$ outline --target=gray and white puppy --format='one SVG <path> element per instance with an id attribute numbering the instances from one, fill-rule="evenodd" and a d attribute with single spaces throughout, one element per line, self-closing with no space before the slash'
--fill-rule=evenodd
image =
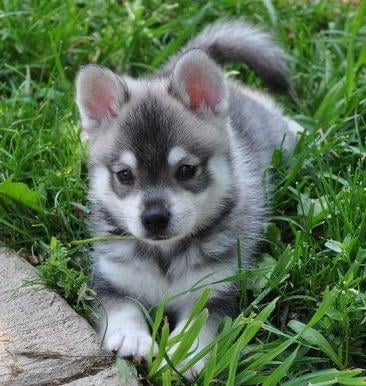
<path id="1" fill-rule="evenodd" d="M 263 171 L 269 166 L 273 150 L 282 145 L 289 153 L 296 141 L 296 134 L 302 127 L 284 115 L 279 107 L 266 95 L 227 79 L 218 65 L 237 61 L 244 62 L 258 74 L 269 88 L 275 91 L 286 91 L 290 88 L 283 52 L 268 35 L 249 25 L 234 21 L 214 23 L 191 41 L 161 70 L 151 76 L 135 79 L 96 65 L 88 65 L 81 68 L 76 81 L 76 97 L 83 129 L 90 141 L 90 191 L 91 207 L 90 230 L 96 236 L 130 233 L 135 240 L 102 242 L 94 247 L 94 287 L 106 310 L 108 323 L 102 315 L 99 327 L 101 334 L 106 328 L 105 347 L 123 356 L 146 357 L 152 343 L 149 329 L 138 303 L 148 306 L 157 305 L 164 295 L 173 295 L 188 292 L 167 303 L 167 310 L 175 315 L 176 323 L 173 335 L 179 334 L 187 319 L 201 291 L 187 291 L 197 283 L 201 286 L 237 274 L 236 246 L 239 238 L 245 268 L 252 266 L 257 243 L 266 224 L 266 192 L 270 191 L 269 182 L 263 182 Z M 208 344 L 215 336 L 220 319 L 224 315 L 234 316 L 238 310 L 238 291 L 234 283 L 213 284 L 208 304 L 209 319 L 197 342 L 197 352 Z M 200 360 L 187 376 L 192 377 L 200 371 L 205 361 Z"/>

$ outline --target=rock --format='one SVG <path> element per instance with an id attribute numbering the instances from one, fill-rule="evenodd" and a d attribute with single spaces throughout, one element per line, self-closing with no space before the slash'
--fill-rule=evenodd
<path id="1" fill-rule="evenodd" d="M 113 367 L 99 372 L 95 375 L 76 380 L 64 385 L 71 386 L 112 386 L 116 385 L 116 377 L 118 377 L 116 368 Z M 132 386 L 137 386 L 138 384 L 136 380 L 130 380 L 128 384 Z M 122 381 L 121 384 L 122 386 Z"/>
<path id="2" fill-rule="evenodd" d="M 58 295 L 52 291 L 30 282 L 39 279 L 32 266 L 20 257 L 1 247 L 0 252 L 0 385 L 57 385 L 61 384 L 80 385 L 122 385 L 114 367 L 110 368 L 112 361 L 110 355 L 101 349 L 97 335 L 87 321 L 81 317 Z"/>

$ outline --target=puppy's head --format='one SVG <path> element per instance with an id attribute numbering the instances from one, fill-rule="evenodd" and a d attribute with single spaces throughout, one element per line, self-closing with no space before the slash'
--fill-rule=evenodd
<path id="1" fill-rule="evenodd" d="M 77 78 L 77 102 L 80 112 L 83 129 L 90 139 L 90 156 L 91 198 L 100 208 L 111 228 L 118 228 L 130 233 L 139 239 L 152 244 L 162 244 L 185 238 L 206 227 L 216 219 L 227 199 L 232 183 L 230 163 L 230 137 L 227 118 L 228 94 L 224 76 L 215 63 L 199 50 L 193 50 L 180 57 L 172 74 L 163 78 L 135 80 L 127 77 L 121 77 L 106 68 L 91 65 L 81 68 Z"/>

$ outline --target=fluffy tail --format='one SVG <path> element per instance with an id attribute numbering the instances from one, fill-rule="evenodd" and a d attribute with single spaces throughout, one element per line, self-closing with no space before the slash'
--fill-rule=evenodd
<path id="1" fill-rule="evenodd" d="M 203 31 L 194 38 L 181 50 L 179 54 L 172 59 L 164 69 L 165 72 L 172 68 L 180 56 L 185 52 L 192 49 L 202 49 L 214 60 L 219 64 L 224 64 L 236 62 L 245 62 L 261 78 L 269 89 L 274 92 L 288 92 L 290 88 L 290 82 L 289 71 L 284 59 L 285 55 L 283 51 L 278 45 L 274 43 L 270 36 L 251 25 L 238 21 L 220 21 L 206 27 Z"/>

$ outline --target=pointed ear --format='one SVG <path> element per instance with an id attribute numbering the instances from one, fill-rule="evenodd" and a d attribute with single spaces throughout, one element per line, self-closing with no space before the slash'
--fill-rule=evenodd
<path id="1" fill-rule="evenodd" d="M 119 110 L 127 100 L 129 95 L 127 86 L 123 80 L 110 70 L 104 67 L 93 65 L 86 65 L 81 68 L 77 76 L 76 83 L 76 100 L 80 113 L 82 126 L 87 132 L 101 127 L 105 121 L 114 118 L 118 115 Z"/>
<path id="2" fill-rule="evenodd" d="M 204 114 L 211 112 L 217 115 L 226 115 L 228 104 L 228 92 L 225 78 L 221 70 L 202 50 L 194 49 L 183 55 L 178 61 L 174 69 L 173 73 L 171 86 L 177 96 L 181 98 L 186 105 L 192 110 L 199 113 Z"/>

